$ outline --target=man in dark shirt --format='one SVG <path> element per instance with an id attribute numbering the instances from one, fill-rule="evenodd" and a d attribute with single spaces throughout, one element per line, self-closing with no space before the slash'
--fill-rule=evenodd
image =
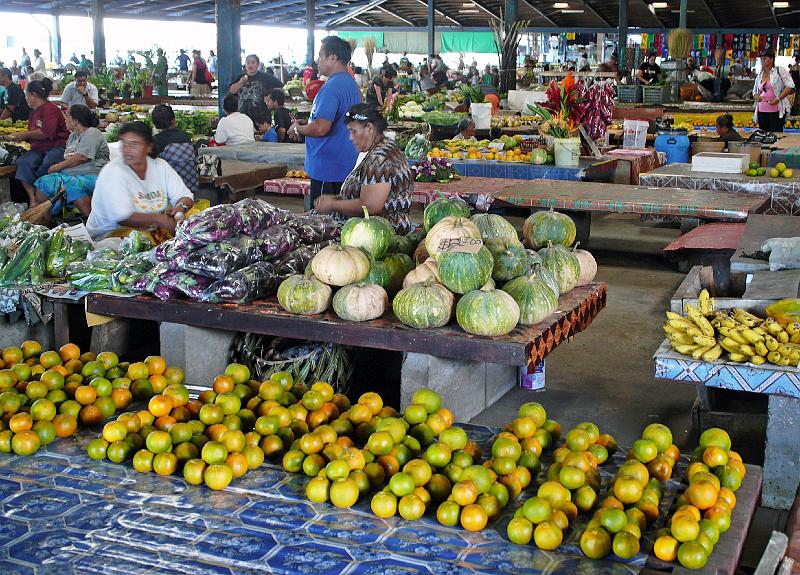
<path id="1" fill-rule="evenodd" d="M 27 121 L 30 113 L 30 108 L 25 97 L 24 92 L 20 86 L 12 82 L 12 72 L 7 68 L 0 68 L 0 86 L 4 87 L 5 91 L 0 98 L 0 119 L 5 119 L 10 118 L 14 121 Z"/>
<path id="2" fill-rule="evenodd" d="M 245 65 L 245 74 L 230 86 L 230 93 L 239 95 L 239 112 L 249 116 L 254 122 L 264 117 L 266 106 L 264 99 L 273 89 L 282 88 L 283 84 L 272 74 L 260 71 L 260 59 L 256 54 L 246 56 Z"/>
<path id="3" fill-rule="evenodd" d="M 290 112 L 284 107 L 285 99 L 285 95 L 282 89 L 273 89 L 265 98 L 265 102 L 267 106 L 272 113 L 273 117 L 273 122 L 278 138 L 278 142 L 281 143 L 288 141 L 286 134 L 293 121 Z"/>
<path id="4" fill-rule="evenodd" d="M 637 73 L 637 78 L 639 82 L 646 85 L 657 84 L 659 81 L 661 71 L 660 67 L 656 64 L 656 57 L 655 53 L 650 53 L 647 61 L 641 64 Z"/>
<path id="5" fill-rule="evenodd" d="M 158 131 L 154 136 L 154 142 L 150 153 L 151 157 L 164 159 L 180 176 L 186 186 L 193 194 L 198 192 L 199 184 L 199 177 L 196 158 L 196 153 L 190 135 L 176 127 L 176 120 L 174 112 L 168 104 L 158 104 L 153 109 L 151 115 L 153 124 Z"/>
<path id="6" fill-rule="evenodd" d="M 366 95 L 366 103 L 376 104 L 382 106 L 387 95 L 390 89 L 396 94 L 397 90 L 394 80 L 397 76 L 397 72 L 392 66 L 386 66 L 381 71 L 381 75 L 373 81 L 367 90 Z"/>

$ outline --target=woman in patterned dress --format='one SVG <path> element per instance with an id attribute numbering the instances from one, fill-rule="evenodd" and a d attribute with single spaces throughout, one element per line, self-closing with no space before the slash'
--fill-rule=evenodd
<path id="1" fill-rule="evenodd" d="M 403 152 L 394 141 L 383 135 L 388 123 L 375 104 L 357 104 L 350 108 L 345 118 L 350 134 L 350 139 L 363 158 L 344 181 L 340 195 L 323 195 L 316 200 L 314 212 L 329 214 L 343 221 L 350 217 L 363 215 L 362 205 L 366 207 L 371 215 L 379 215 L 388 219 L 394 227 L 397 234 L 405 235 L 415 228 L 409 219 L 414 183 L 413 175 Z"/>

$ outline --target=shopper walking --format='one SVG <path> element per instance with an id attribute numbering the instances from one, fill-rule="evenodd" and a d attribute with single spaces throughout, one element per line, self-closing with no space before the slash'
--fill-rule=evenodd
<path id="1" fill-rule="evenodd" d="M 775 53 L 771 50 L 766 50 L 761 57 L 762 68 L 755 81 L 753 95 L 756 102 L 755 119 L 760 129 L 772 132 L 782 132 L 786 118 L 791 108 L 789 97 L 795 90 L 795 85 L 788 70 L 775 65 Z"/>
<path id="2" fill-rule="evenodd" d="M 199 50 L 193 50 L 193 62 L 189 80 L 190 94 L 194 96 L 206 96 L 211 94 L 211 75 L 204 60 L 202 58 Z"/>
<path id="3" fill-rule="evenodd" d="M 351 47 L 345 40 L 334 36 L 323 38 L 318 57 L 318 72 L 328 78 L 314 99 L 309 123 L 305 125 L 293 123 L 289 132 L 291 137 L 304 136 L 306 149 L 305 168 L 311 179 L 310 194 L 305 198 L 307 211 L 313 207 L 315 200 L 323 194 L 338 194 L 346 177 L 354 167 L 358 154 L 350 139 L 345 120 L 346 115 L 352 106 L 361 102 L 361 93 L 355 81 L 347 70 L 351 57 Z"/>

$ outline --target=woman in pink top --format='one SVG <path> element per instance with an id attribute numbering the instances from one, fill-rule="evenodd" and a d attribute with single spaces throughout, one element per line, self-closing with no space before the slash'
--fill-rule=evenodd
<path id="1" fill-rule="evenodd" d="M 776 67 L 774 63 L 775 55 L 774 51 L 768 50 L 761 55 L 762 69 L 755 82 L 753 92 L 756 103 L 756 119 L 760 129 L 772 132 L 782 132 L 786 117 L 790 113 L 791 105 L 787 97 L 795 91 L 794 83 L 789 72 L 782 68 Z"/>
<path id="2" fill-rule="evenodd" d="M 64 160 L 65 147 L 69 134 L 64 115 L 59 107 L 48 100 L 53 81 L 46 77 L 41 81 L 33 81 L 28 84 L 26 91 L 26 100 L 32 110 L 28 119 L 28 130 L 10 135 L 9 139 L 19 141 L 28 141 L 31 149 L 16 160 L 16 179 L 20 181 L 28 194 L 30 206 L 36 205 L 34 181 L 47 174 L 50 167 Z"/>

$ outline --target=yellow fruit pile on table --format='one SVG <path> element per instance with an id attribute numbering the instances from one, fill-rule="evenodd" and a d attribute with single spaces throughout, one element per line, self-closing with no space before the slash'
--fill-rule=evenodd
<path id="1" fill-rule="evenodd" d="M 746 474 L 746 469 L 739 454 L 731 449 L 731 441 L 727 431 L 717 428 L 709 428 L 702 433 L 699 446 L 694 450 L 690 463 L 684 475 L 684 483 L 688 485 L 682 495 L 677 498 L 668 516 L 667 527 L 660 531 L 654 545 L 654 554 L 661 560 L 671 562 L 677 561 L 684 567 L 690 569 L 701 569 L 705 567 L 721 534 L 730 529 L 732 512 L 736 505 L 736 493 Z"/>
<path id="2" fill-rule="evenodd" d="M 0 120 L 0 136 L 14 134 L 20 132 L 27 131 L 27 122 L 23 121 L 17 121 L 15 122 L 10 119 Z"/>
<path id="3" fill-rule="evenodd" d="M 289 170 L 287 173 L 286 177 L 289 178 L 308 179 L 309 177 L 307 173 L 303 170 L 302 169 L 300 170 Z"/>
<path id="4" fill-rule="evenodd" d="M 790 322 L 784 325 L 770 317 L 763 319 L 737 307 L 729 311 L 715 311 L 713 301 L 706 290 L 702 290 L 698 298 L 698 306 L 685 305 L 686 316 L 667 311 L 667 320 L 663 328 L 673 348 L 679 353 L 690 356 L 694 359 L 712 362 L 720 358 L 723 352 L 727 352 L 729 360 L 738 363 L 750 363 L 757 366 L 767 362 L 780 366 L 800 366 L 800 322 Z"/>
<path id="5" fill-rule="evenodd" d="M 456 148 L 442 149 L 433 147 L 427 156 L 431 158 L 438 158 L 476 160 L 481 160 L 505 162 L 530 162 L 531 153 L 525 152 L 520 148 L 515 148 L 507 151 L 501 150 L 496 150 L 482 151 L 476 148 L 467 148 L 463 151 Z"/>
<path id="6" fill-rule="evenodd" d="M 119 410 L 127 408 L 134 399 L 147 399 L 157 390 L 162 391 L 172 377 L 184 378 L 182 371 L 167 367 L 163 358 L 153 356 L 140 363 L 121 362 L 113 352 L 82 353 L 78 346 L 70 343 L 63 346 L 57 351 L 44 351 L 37 341 L 26 341 L 19 347 L 9 347 L 2 350 L 0 362 L 0 410 L 3 416 L 0 422 L 0 453 L 14 453 L 18 455 L 31 455 L 57 438 L 73 435 L 78 426 L 95 426 L 112 416 Z"/>

